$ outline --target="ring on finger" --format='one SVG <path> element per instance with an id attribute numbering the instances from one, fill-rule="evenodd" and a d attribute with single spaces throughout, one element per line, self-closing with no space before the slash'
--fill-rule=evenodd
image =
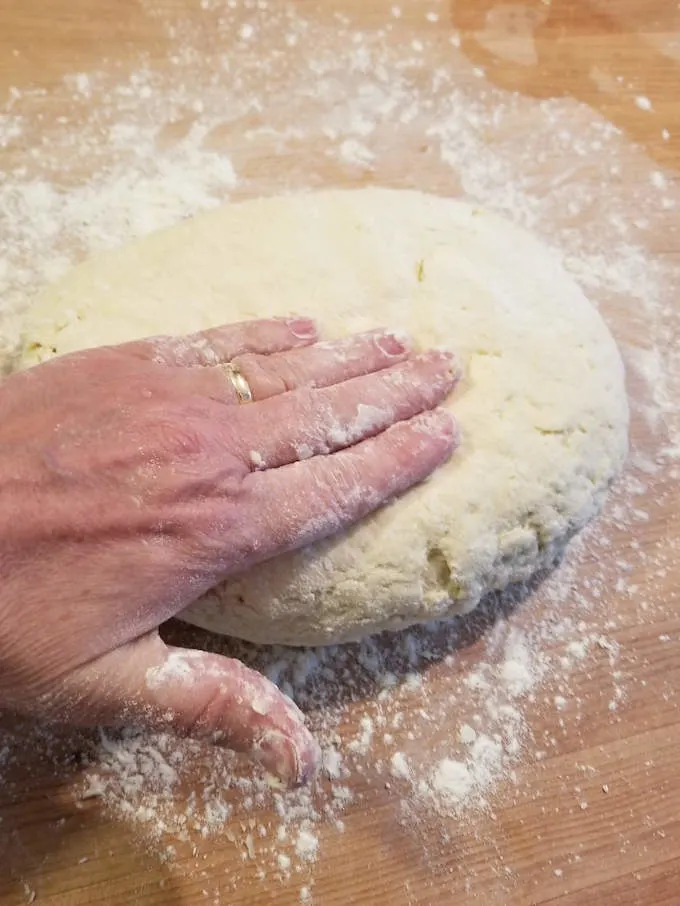
<path id="1" fill-rule="evenodd" d="M 218 366 L 231 384 L 238 398 L 239 405 L 253 402 L 253 395 L 252 390 L 247 380 L 239 368 L 234 363 L 226 363 Z"/>

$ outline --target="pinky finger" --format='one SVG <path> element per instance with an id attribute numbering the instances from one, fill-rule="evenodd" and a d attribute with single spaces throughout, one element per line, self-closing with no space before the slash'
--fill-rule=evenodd
<path id="1" fill-rule="evenodd" d="M 267 530 L 279 553 L 299 548 L 346 528 L 427 477 L 450 457 L 458 443 L 457 426 L 451 414 L 443 409 L 435 409 L 396 424 L 374 437 L 330 455 L 314 457 L 276 469 L 251 474 L 251 499 L 259 512 L 267 514 Z M 272 500 L 296 501 L 295 506 L 272 506 Z"/>

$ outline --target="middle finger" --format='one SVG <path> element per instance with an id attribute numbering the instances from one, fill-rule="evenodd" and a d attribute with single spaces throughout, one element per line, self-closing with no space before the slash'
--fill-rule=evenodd
<path id="1" fill-rule="evenodd" d="M 396 422 L 408 419 L 441 403 L 457 382 L 459 374 L 453 355 L 443 352 L 428 352 L 386 369 L 324 388 L 304 388 L 258 403 L 239 407 L 231 418 L 244 456 L 258 470 L 277 467 L 316 455 L 326 455 L 378 434 Z"/>

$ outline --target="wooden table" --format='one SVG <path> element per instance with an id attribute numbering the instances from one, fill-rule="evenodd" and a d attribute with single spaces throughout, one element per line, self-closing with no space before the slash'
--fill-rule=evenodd
<path id="1" fill-rule="evenodd" d="M 344 812 L 345 833 L 319 830 L 322 846 L 314 867 L 284 883 L 271 872 L 259 879 L 257 860 L 243 860 L 243 847 L 220 836 L 181 843 L 168 863 L 164 846 L 143 848 L 131 825 L 112 816 L 97 798 L 79 799 L 78 751 L 26 734 L 26 745 L 3 775 L 0 744 L 0 899 L 3 904 L 221 903 L 225 904 L 298 903 L 305 884 L 316 906 L 462 904 L 579 904 L 596 899 L 604 906 L 660 906 L 680 903 L 680 715 L 677 696 L 680 680 L 678 447 L 680 383 L 669 359 L 665 385 L 652 375 L 654 364 L 680 345 L 678 285 L 670 270 L 679 260 L 677 167 L 680 160 L 680 8 L 663 0 L 454 0 L 450 3 L 382 2 L 296 3 L 289 7 L 290 39 L 278 46 L 273 21 L 283 15 L 284 3 L 160 1 L 30 0 L 20 6 L 5 0 L 0 6 L 0 100 L 7 116 L 21 116 L 19 132 L 0 143 L 0 169 L 19 182 L 15 167 L 46 177 L 43 136 L 78 134 L 103 98 L 96 79 L 78 81 L 74 74 L 98 71 L 107 90 L 143 68 L 132 94 L 160 96 L 173 71 L 224 72 L 225 47 L 231 62 L 227 94 L 252 58 L 308 57 L 316 62 L 318 80 L 348 59 L 346 77 L 331 90 L 353 96 L 359 78 L 372 80 L 351 50 L 373 39 L 384 46 L 388 101 L 401 47 L 420 60 L 410 78 L 422 107 L 433 78 L 456 77 L 446 90 L 465 92 L 453 125 L 482 118 L 474 140 L 495 146 L 493 161 L 508 168 L 488 177 L 477 166 L 476 154 L 446 136 L 452 165 L 441 151 L 441 134 L 424 130 L 418 111 L 390 126 L 389 111 L 368 138 L 355 123 L 309 132 L 325 100 L 286 87 L 304 84 L 283 73 L 280 97 L 270 75 L 247 71 L 259 99 L 209 132 L 210 148 L 228 151 L 240 181 L 215 192 L 239 197 L 313 185 L 405 184 L 448 194 L 466 191 L 494 205 L 503 176 L 528 176 L 527 157 L 518 146 L 545 130 L 545 150 L 521 190 L 549 200 L 569 185 L 580 202 L 573 211 L 573 230 L 597 242 L 601 213 L 616 185 L 618 207 L 605 223 L 640 221 L 632 240 L 654 267 L 666 268 L 659 299 L 637 303 L 627 292 L 633 278 L 602 280 L 592 289 L 625 352 L 633 407 L 634 451 L 629 478 L 616 497 L 628 516 L 610 513 L 606 537 L 612 542 L 580 557 L 572 594 L 585 594 L 599 575 L 597 608 L 590 608 L 588 632 L 600 626 L 607 643 L 571 671 L 565 712 L 553 706 L 559 681 L 554 675 L 521 706 L 533 740 L 512 776 L 498 779 L 487 809 L 414 827 L 399 821 L 399 799 L 372 770 L 370 761 L 347 781 L 356 796 Z M 106 145 L 113 114 L 109 99 L 98 153 L 91 161 L 54 140 L 54 178 L 62 191 L 75 191 L 113 151 Z M 156 114 L 167 147 L 182 140 L 202 112 L 195 99 L 176 100 Z M 464 680 L 487 651 L 483 637 L 457 654 L 455 670 Z M 512 617 L 520 626 L 546 619 L 548 605 L 526 601 Z M 18 214 L 0 210 L 0 239 L 14 236 L 31 209 L 25 205 Z M 359 705 L 349 707 L 340 733 L 346 741 L 356 735 Z M 566 215 L 560 201 L 537 229 Z M 22 253 L 30 270 L 38 251 L 29 241 Z M 624 595 L 615 564 L 627 562 Z M 498 103 L 504 126 L 495 123 L 489 106 Z M 441 663 L 428 682 L 437 695 Z M 194 51 L 190 63 L 180 60 L 182 46 Z M 320 67 L 319 35 L 329 53 Z M 545 123 L 559 114 L 552 138 Z M 558 605 L 570 613 L 571 593 Z M 615 149 L 614 167 L 601 158 Z M 663 184 L 657 205 L 647 200 Z M 622 131 L 614 139 L 606 121 Z M 611 565 L 602 582 L 602 559 Z"/>

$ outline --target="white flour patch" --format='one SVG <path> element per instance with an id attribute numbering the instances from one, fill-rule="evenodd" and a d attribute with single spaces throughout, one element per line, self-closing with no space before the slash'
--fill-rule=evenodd
<path id="1" fill-rule="evenodd" d="M 633 388 L 634 442 L 629 472 L 613 494 L 605 518 L 574 543 L 563 566 L 520 604 L 508 597 L 488 602 L 469 618 L 338 648 L 298 651 L 255 648 L 173 628 L 174 642 L 194 641 L 258 666 L 305 710 L 324 750 L 324 775 L 311 789 L 285 793 L 233 756 L 200 743 L 132 730 L 79 741 L 79 767 L 74 768 L 75 743 L 44 727 L 0 733 L 0 770 L 6 797 L 23 795 L 27 779 L 13 780 L 29 753 L 61 778 L 73 803 L 93 798 L 136 831 L 169 865 L 193 858 L 198 870 L 205 841 L 216 835 L 238 850 L 245 870 L 298 886 L 300 902 L 312 902 L 315 863 L 332 856 L 334 837 L 344 834 L 367 789 L 389 789 L 395 818 L 409 835 L 416 828 L 426 850 L 443 845 L 439 825 L 454 826 L 463 814 L 487 813 L 496 800 L 522 795 L 523 784 L 594 708 L 605 720 L 620 720 L 630 691 L 632 651 L 622 650 L 615 637 L 630 620 L 643 624 L 678 607 L 662 585 L 664 572 L 680 553 L 670 540 L 658 549 L 637 543 L 635 535 L 680 476 L 680 356 L 680 335 L 675 294 L 679 274 L 652 252 L 652 239 L 676 228 L 678 185 L 590 108 L 569 99 L 538 101 L 496 89 L 462 55 L 455 32 L 442 41 L 439 22 L 423 10 L 423 29 L 415 42 L 398 5 L 370 30 L 358 31 L 340 14 L 318 19 L 277 3 L 203 0 L 191 21 L 163 19 L 169 49 L 167 66 L 156 72 L 143 60 L 125 77 L 115 65 L 73 74 L 48 92 L 17 85 L 0 111 L 0 305 L 0 355 L 8 362 L 17 340 L 20 314 L 33 294 L 83 257 L 168 225 L 230 198 L 372 181 L 463 197 L 499 211 L 549 241 L 617 330 Z M 597 672 L 597 694 L 585 701 L 575 677 Z M 180 659 L 162 670 L 190 675 L 188 662 Z"/>

